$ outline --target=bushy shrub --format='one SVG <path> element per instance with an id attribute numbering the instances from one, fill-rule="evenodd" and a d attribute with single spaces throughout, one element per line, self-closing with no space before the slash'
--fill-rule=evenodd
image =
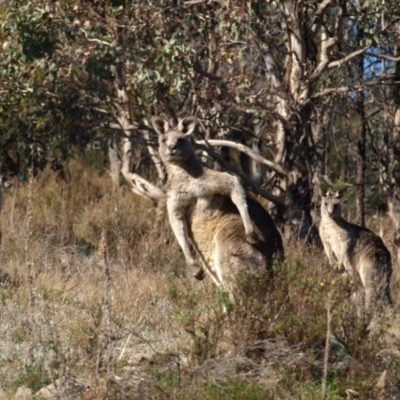
<path id="1" fill-rule="evenodd" d="M 51 171 L 46 171 L 27 184 L 16 185 L 6 194 L 2 218 L 3 246 L 0 255 L 1 270 L 0 293 L 0 383 L 11 396 L 18 386 L 28 386 L 35 390 L 65 375 L 75 380 L 87 398 L 139 398 L 270 399 L 289 398 L 321 399 L 327 334 L 329 353 L 326 378 L 328 399 L 346 398 L 348 389 L 357 392 L 360 398 L 368 398 L 368 393 L 376 393 L 376 381 L 380 374 L 387 370 L 387 393 L 395 387 L 400 365 L 397 351 L 400 332 L 397 308 L 379 320 L 373 333 L 354 310 L 354 299 L 357 289 L 351 281 L 331 270 L 321 249 L 303 247 L 292 242 L 286 245 L 286 261 L 276 263 L 270 272 L 245 272 L 237 277 L 237 285 L 232 294 L 221 293 L 207 276 L 203 282 L 195 281 L 174 238 L 163 210 L 158 210 L 151 204 L 132 195 L 126 187 L 113 188 L 108 176 L 81 161 L 75 161 L 66 167 L 67 181 L 61 180 Z M 332 318 L 329 333 L 327 323 L 328 310 Z"/>

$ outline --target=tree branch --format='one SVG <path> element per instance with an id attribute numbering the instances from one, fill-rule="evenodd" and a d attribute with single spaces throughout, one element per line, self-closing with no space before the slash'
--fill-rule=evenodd
<path id="1" fill-rule="evenodd" d="M 327 33 L 325 28 L 323 26 L 321 33 L 321 52 L 320 61 L 318 65 L 310 77 L 310 80 L 313 81 L 319 78 L 327 67 L 329 63 L 328 51 L 330 47 L 332 47 L 336 42 L 336 38 L 327 38 Z"/>
<path id="2" fill-rule="evenodd" d="M 314 35 L 318 32 L 320 25 L 321 27 L 322 19 L 323 15 L 326 9 L 334 0 L 324 0 L 318 7 L 317 11 L 315 13 L 313 21 L 311 27 L 311 31 L 314 37 Z"/>
<path id="3" fill-rule="evenodd" d="M 267 77 L 272 86 L 277 93 L 281 92 L 282 84 L 282 78 L 279 71 L 279 68 L 273 56 L 272 52 L 268 46 L 260 43 L 257 40 L 256 43 L 264 60 L 266 71 Z"/>
<path id="4" fill-rule="evenodd" d="M 352 59 L 364 53 L 370 47 L 372 46 L 368 45 L 361 49 L 355 51 L 349 54 L 342 58 L 343 59 L 333 61 L 328 64 L 328 68 L 334 68 L 339 67 L 346 63 Z"/>
<path id="5" fill-rule="evenodd" d="M 139 175 L 130 171 L 130 164 L 132 149 L 132 145 L 128 138 L 123 139 L 122 152 L 123 150 L 122 161 L 122 167 L 121 171 L 124 177 L 130 184 L 132 191 L 137 194 L 150 199 L 158 201 L 164 196 L 164 191 L 158 187 L 154 185 Z"/>
<path id="6" fill-rule="evenodd" d="M 79 31 L 83 33 L 85 37 L 89 42 L 93 42 L 110 47 L 116 47 L 113 44 L 96 38 L 89 38 L 88 34 L 83 28 L 79 28 Z"/>
<path id="7" fill-rule="evenodd" d="M 196 141 L 197 144 L 202 145 L 217 146 L 221 146 L 233 148 L 239 151 L 244 153 L 253 159 L 261 164 L 265 165 L 274 170 L 280 174 L 284 176 L 288 176 L 287 172 L 283 170 L 280 166 L 266 159 L 248 147 L 242 144 L 231 141 L 225 140 L 202 140 L 200 141 Z"/>
<path id="8" fill-rule="evenodd" d="M 149 127 L 149 129 L 144 130 L 143 132 L 143 136 L 146 141 L 148 150 L 151 158 L 157 170 L 158 176 L 160 180 L 163 184 L 166 182 L 167 177 L 165 167 L 161 160 L 157 150 L 151 144 L 150 136 L 149 131 L 151 129 L 153 132 L 153 128 L 151 128 L 150 122 L 146 119 L 144 119 L 144 121 L 145 125 Z"/>
<path id="9" fill-rule="evenodd" d="M 253 188 L 254 192 L 258 194 L 277 205 L 284 205 L 284 201 L 279 197 L 275 196 L 272 194 L 262 189 L 247 177 L 248 176 L 238 168 L 230 164 L 224 160 L 222 156 L 213 151 L 210 147 L 200 144 L 196 142 L 194 147 L 204 151 L 205 151 L 222 164 L 224 168 L 236 174 L 242 178 L 245 182 Z"/>
<path id="10" fill-rule="evenodd" d="M 395 57 L 383 54 L 378 54 L 370 52 L 365 52 L 365 55 L 378 58 L 384 59 L 395 62 L 399 62 L 400 60 L 400 55 L 399 57 Z"/>
<path id="11" fill-rule="evenodd" d="M 271 107 L 266 106 L 258 100 L 256 100 L 255 103 L 257 105 L 263 109 L 264 110 L 270 113 L 279 120 L 282 124 L 284 126 L 288 128 L 291 128 L 292 125 L 291 122 L 275 109 L 269 108 Z"/>
<path id="12" fill-rule="evenodd" d="M 212 80 L 220 81 L 222 78 L 216 75 L 206 71 L 202 69 L 202 68 L 198 60 L 196 60 L 193 65 L 193 67 L 194 71 L 195 71 L 201 75 Z"/>
<path id="13" fill-rule="evenodd" d="M 393 74 L 389 75 L 383 75 L 372 81 L 368 81 L 363 83 L 364 84 L 359 84 L 352 86 L 346 86 L 335 88 L 333 88 L 327 89 L 318 93 L 317 93 L 311 97 L 311 99 L 315 99 L 320 98 L 333 93 L 336 94 L 340 94 L 345 93 L 351 91 L 355 91 L 362 90 L 368 87 L 380 84 L 384 81 L 393 79 L 396 76 Z M 398 82 L 394 82 L 395 83 L 400 83 Z M 393 82 L 389 82 L 392 84 Z"/>

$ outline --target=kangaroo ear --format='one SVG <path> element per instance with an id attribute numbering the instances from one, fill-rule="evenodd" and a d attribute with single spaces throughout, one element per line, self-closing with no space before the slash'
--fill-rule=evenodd
<path id="1" fill-rule="evenodd" d="M 339 190 L 337 192 L 336 190 L 335 197 L 339 199 L 341 196 L 341 194 Z"/>
<path id="2" fill-rule="evenodd" d="M 152 116 L 151 118 L 151 122 L 153 126 L 153 127 L 158 134 L 161 135 L 165 134 L 169 129 L 170 127 L 168 121 L 158 116 Z"/>
<path id="3" fill-rule="evenodd" d="M 188 116 L 179 121 L 178 126 L 179 127 L 177 127 L 179 131 L 186 135 L 188 135 L 192 134 L 195 128 L 197 122 L 197 118 L 194 116 Z"/>

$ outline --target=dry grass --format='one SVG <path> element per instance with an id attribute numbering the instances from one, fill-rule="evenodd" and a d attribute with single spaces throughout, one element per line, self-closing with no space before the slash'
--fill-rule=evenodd
<path id="1" fill-rule="evenodd" d="M 239 296 L 235 306 L 207 280 L 195 283 L 186 269 L 183 257 L 169 228 L 164 212 L 157 210 L 149 203 L 132 195 L 125 187 L 113 188 L 108 177 L 80 160 L 67 166 L 67 181 L 59 180 L 53 172 L 46 171 L 26 185 L 16 185 L 6 193 L 2 221 L 3 242 L 0 254 L 0 383 L 0 398 L 11 398 L 18 388 L 27 387 L 34 393 L 53 383 L 53 392 L 58 398 L 104 399 L 163 398 L 243 399 L 320 399 L 321 391 L 328 291 L 331 297 L 333 330 L 344 343 L 331 348 L 328 368 L 327 399 L 346 398 L 346 390 L 355 390 L 361 399 L 371 398 L 371 392 L 389 399 L 399 382 L 400 366 L 399 344 L 400 322 L 396 316 L 387 316 L 382 329 L 368 335 L 365 324 L 353 314 L 350 300 L 351 284 L 330 271 L 324 256 L 319 249 L 307 249 L 286 242 L 287 258 L 284 264 L 276 266 L 273 276 L 257 278 L 242 277 L 239 284 L 241 293 L 252 293 L 266 286 L 266 301 L 261 304 L 249 296 Z M 383 371 L 387 371 L 385 384 L 380 388 L 376 384 Z"/>

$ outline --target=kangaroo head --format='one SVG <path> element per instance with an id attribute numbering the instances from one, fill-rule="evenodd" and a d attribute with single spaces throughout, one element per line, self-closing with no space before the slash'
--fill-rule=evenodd
<path id="1" fill-rule="evenodd" d="M 12 182 L 7 178 L 7 176 L 2 173 L 0 173 L 0 188 L 8 188 L 12 186 Z"/>
<path id="2" fill-rule="evenodd" d="M 159 153 L 162 160 L 168 163 L 178 163 L 187 160 L 193 156 L 193 149 L 190 140 L 190 136 L 193 132 L 195 128 L 197 120 L 196 117 L 192 116 L 187 117 L 179 121 L 178 125 L 174 128 L 170 126 L 169 122 L 162 118 L 154 115 L 151 119 L 152 124 L 155 130 L 159 135 Z"/>
<path id="3" fill-rule="evenodd" d="M 332 193 L 328 190 L 327 194 L 324 196 L 322 196 L 321 209 L 321 213 L 323 216 L 327 216 L 333 218 L 337 217 L 341 217 L 341 213 L 340 196 L 339 192 L 333 193 L 335 194 Z"/>

